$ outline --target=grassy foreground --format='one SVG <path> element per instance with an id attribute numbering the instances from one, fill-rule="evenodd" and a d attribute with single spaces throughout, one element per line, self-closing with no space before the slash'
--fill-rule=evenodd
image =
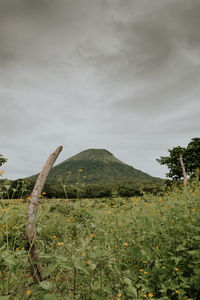
<path id="1" fill-rule="evenodd" d="M 27 204 L 21 200 L 3 200 L 0 212 L 0 300 L 36 299 L 40 300 L 65 299 L 110 299 L 114 300 L 137 299 L 200 299 L 200 190 L 198 185 L 182 190 L 176 189 L 161 197 L 146 195 L 140 198 L 123 198 L 87 199 L 74 201 L 63 199 L 50 200 L 46 199 L 41 199 L 37 215 L 37 241 L 43 272 L 44 280 L 34 285 L 30 273 L 30 269 L 24 236 Z"/>

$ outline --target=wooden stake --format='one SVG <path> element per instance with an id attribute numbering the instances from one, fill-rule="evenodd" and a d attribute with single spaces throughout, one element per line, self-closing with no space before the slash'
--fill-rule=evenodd
<path id="1" fill-rule="evenodd" d="M 182 171 L 183 177 L 183 186 L 186 187 L 187 183 L 187 177 L 184 164 L 183 161 L 182 155 L 180 155 L 179 158 L 180 163 Z"/>
<path id="2" fill-rule="evenodd" d="M 39 202 L 39 198 L 46 180 L 49 173 L 58 156 L 62 150 L 62 146 L 60 146 L 51 154 L 42 169 L 38 177 L 31 195 L 28 205 L 27 214 L 26 233 L 26 237 L 28 241 L 29 260 L 31 264 L 31 272 L 35 283 L 36 282 L 42 281 L 42 272 L 41 267 L 39 264 L 39 256 L 37 252 L 37 246 L 35 242 L 36 236 L 35 216 L 36 216 L 37 209 Z"/>

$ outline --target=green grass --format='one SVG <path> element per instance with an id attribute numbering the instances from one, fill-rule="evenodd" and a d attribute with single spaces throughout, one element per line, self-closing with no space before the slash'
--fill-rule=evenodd
<path id="1" fill-rule="evenodd" d="M 111 299 L 115 300 L 138 299 L 200 299 L 200 221 L 199 217 L 200 207 L 200 193 L 199 186 L 191 186 L 184 190 L 175 189 L 162 197 L 157 197 L 147 194 L 142 197 L 126 198 L 85 199 L 76 201 L 61 199 L 50 200 L 42 198 L 37 215 L 37 242 L 43 271 L 44 281 L 34 285 L 30 272 L 24 236 L 27 203 L 17 200 L 5 200 L 0 213 L 0 227 L 1 231 L 0 240 L 0 293 L 0 299 L 45 299 Z"/>

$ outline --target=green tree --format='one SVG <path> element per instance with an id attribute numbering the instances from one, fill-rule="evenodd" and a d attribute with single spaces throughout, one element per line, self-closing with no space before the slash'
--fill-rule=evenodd
<path id="1" fill-rule="evenodd" d="M 166 165 L 168 167 L 169 171 L 166 175 L 168 177 L 174 179 L 181 179 L 183 176 L 183 168 L 181 167 L 180 158 L 182 158 L 183 163 L 186 174 L 191 177 L 194 174 L 196 170 L 200 168 L 200 138 L 194 137 L 196 138 L 192 138 L 190 142 L 186 148 L 185 148 L 178 146 L 168 150 L 169 154 L 169 156 L 161 156 L 158 160 L 157 158 L 158 163 L 162 165 Z"/>
<path id="2" fill-rule="evenodd" d="M 188 144 L 186 153 L 185 158 L 185 159 L 187 163 L 187 170 L 189 175 L 194 174 L 194 172 L 198 169 L 200 169 L 200 138 L 194 137 L 196 138 L 192 138 L 191 142 Z"/>
<path id="3" fill-rule="evenodd" d="M 4 156 L 0 154 L 0 166 L 2 166 L 7 160 L 7 159 L 3 157 Z"/>

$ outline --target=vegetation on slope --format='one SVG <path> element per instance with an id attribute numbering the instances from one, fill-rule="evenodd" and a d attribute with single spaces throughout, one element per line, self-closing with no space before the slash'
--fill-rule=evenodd
<path id="1" fill-rule="evenodd" d="M 29 272 L 28 256 L 24 234 L 26 218 L 26 204 L 18 200 L 3 202 L 0 217 L 1 278 L 0 283 L 0 294 L 5 300 L 34 299 L 48 300 L 75 299 L 95 300 L 104 299 L 126 300 L 131 299 L 162 299 L 167 300 L 200 299 L 200 290 L 199 286 L 200 276 L 200 250 L 199 243 L 200 225 L 199 221 L 200 201 L 200 188 L 198 183 L 193 183 L 184 190 L 175 188 L 162 196 L 155 197 L 149 194 L 142 197 L 123 198 L 115 196 L 109 198 L 71 201 L 67 200 L 54 200 L 42 199 L 37 218 L 37 242 L 44 278 L 42 282 L 34 283 Z"/>
<path id="2" fill-rule="evenodd" d="M 92 183 L 124 181 L 129 179 L 133 179 L 146 180 L 153 178 L 149 175 L 126 164 L 115 158 L 113 154 L 106 150 L 102 149 L 90 149 L 81 152 L 76 155 L 53 167 L 48 177 L 48 182 L 55 183 L 57 176 L 62 176 L 64 182 L 69 183 L 76 183 L 78 178 L 80 177 L 84 178 L 84 183 Z M 29 178 L 32 180 L 36 180 L 36 175 Z"/>

